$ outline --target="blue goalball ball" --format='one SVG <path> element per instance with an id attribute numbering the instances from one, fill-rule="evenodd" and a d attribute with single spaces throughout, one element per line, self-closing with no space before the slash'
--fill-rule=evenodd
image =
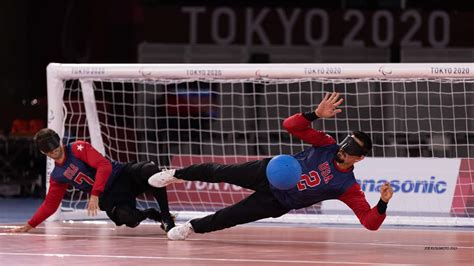
<path id="1" fill-rule="evenodd" d="M 268 164 L 266 170 L 266 174 L 269 181 L 272 185 L 279 189 L 283 190 L 287 190 L 293 188 L 297 184 L 300 179 L 302 171 L 301 166 L 298 162 L 293 156 L 287 155 L 279 155 L 272 158 Z"/>

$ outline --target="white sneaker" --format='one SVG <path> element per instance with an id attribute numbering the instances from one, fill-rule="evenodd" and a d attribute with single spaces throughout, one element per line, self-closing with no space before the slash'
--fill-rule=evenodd
<path id="1" fill-rule="evenodd" d="M 189 221 L 184 224 L 173 227 L 167 234 L 168 239 L 173 240 L 184 240 L 192 233 L 194 233 L 194 230 L 190 222 Z"/>
<path id="2" fill-rule="evenodd" d="M 182 183 L 186 181 L 175 177 L 174 176 L 176 170 L 175 169 L 171 169 L 169 170 L 164 170 L 151 176 L 148 180 L 148 182 L 151 186 L 159 188 L 164 187 L 170 184 L 175 183 Z"/>

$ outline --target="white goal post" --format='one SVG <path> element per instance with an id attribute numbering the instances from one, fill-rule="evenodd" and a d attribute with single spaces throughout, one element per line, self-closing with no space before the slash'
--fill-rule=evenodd
<path id="1" fill-rule="evenodd" d="M 395 188 L 396 192 L 388 207 L 388 216 L 384 224 L 411 225 L 474 226 L 474 64 L 465 63 L 393 64 L 68 64 L 50 63 L 47 68 L 48 106 L 48 126 L 58 132 L 65 143 L 80 139 L 88 141 L 98 150 L 109 158 L 123 162 L 153 160 L 163 167 L 183 167 L 193 163 L 208 162 L 233 163 L 283 154 L 292 154 L 302 151 L 307 145 L 289 135 L 281 126 L 282 120 L 293 113 L 314 110 L 326 91 L 339 91 L 344 98 L 343 112 L 335 118 L 315 121 L 313 126 L 330 134 L 339 142 L 351 130 L 361 130 L 371 134 L 374 144 L 372 153 L 356 167 L 355 174 L 372 207 L 377 203 L 379 195 L 377 190 L 382 182 L 389 181 Z M 199 217 L 235 202 L 246 196 L 250 192 L 234 186 L 196 182 L 169 186 L 170 210 L 179 212 L 181 218 Z M 294 211 L 278 219 L 266 219 L 265 221 L 305 223 L 358 223 L 357 217 L 347 207 L 336 201 L 327 201 L 303 210 Z M 72 188 L 63 202 L 59 219 L 85 219 L 84 208 L 88 196 Z M 157 204 L 144 194 L 139 201 L 141 207 Z M 49 159 L 47 165 L 48 182 L 54 163 Z"/>

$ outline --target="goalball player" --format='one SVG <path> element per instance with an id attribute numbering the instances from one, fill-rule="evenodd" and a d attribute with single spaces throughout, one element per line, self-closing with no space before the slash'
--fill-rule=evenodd
<path id="1" fill-rule="evenodd" d="M 55 161 L 55 166 L 50 177 L 50 186 L 45 200 L 30 220 L 24 225 L 18 228 L 7 230 L 9 232 L 27 232 L 34 228 L 53 214 L 58 208 L 69 185 L 90 194 L 87 206 L 87 213 L 91 216 L 97 215 L 99 209 L 105 211 L 107 215 L 117 226 L 124 225 L 131 227 L 137 227 L 146 217 L 161 223 L 161 228 L 167 232 L 175 225 L 174 220 L 169 210 L 166 188 L 156 188 L 148 185 L 148 178 L 160 170 L 153 162 L 122 163 L 109 160 L 102 155 L 90 144 L 84 141 L 76 141 L 67 145 L 61 145 L 59 135 L 51 129 L 45 128 L 36 133 L 34 139 L 37 146 L 42 153 Z M 160 211 L 152 208 L 144 210 L 136 209 L 136 197 L 145 192 L 151 192 L 159 205 Z"/>
<path id="2" fill-rule="evenodd" d="M 150 177 L 149 182 L 154 187 L 164 187 L 171 183 L 187 181 L 225 182 L 256 191 L 243 200 L 205 217 L 191 220 L 170 230 L 167 235 L 170 240 L 185 240 L 191 233 L 205 233 L 223 229 L 269 217 L 278 217 L 294 209 L 304 208 L 328 199 L 339 199 L 351 208 L 362 224 L 369 230 L 377 230 L 385 219 L 387 204 L 394 193 L 389 183 L 385 183 L 380 189 L 381 198 L 376 206 L 371 208 L 354 176 L 354 164 L 364 159 L 365 155 L 371 150 L 372 144 L 370 137 L 363 132 L 355 131 L 345 139 L 340 145 L 330 136 L 321 131 L 311 128 L 310 123 L 319 118 L 328 118 L 334 116 L 342 111 L 339 107 L 343 100 L 338 93 L 333 92 L 330 96 L 328 92 L 314 112 L 301 113 L 293 115 L 285 120 L 283 125 L 289 133 L 312 145 L 311 147 L 297 154 L 293 155 L 301 165 L 302 171 L 301 179 L 293 188 L 286 190 L 281 190 L 270 184 L 266 176 L 266 167 L 271 158 L 234 165 L 224 165 L 209 163 L 192 165 L 178 170 L 165 170 Z"/>

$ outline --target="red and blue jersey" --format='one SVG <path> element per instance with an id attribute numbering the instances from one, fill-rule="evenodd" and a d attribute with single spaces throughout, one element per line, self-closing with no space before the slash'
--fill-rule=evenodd
<path id="1" fill-rule="evenodd" d="M 332 199 L 337 199 L 342 201 L 352 209 L 362 224 L 367 228 L 371 230 L 377 230 L 387 215 L 378 213 L 377 207 L 371 208 L 353 174 L 353 168 L 343 170 L 338 168 L 334 160 L 335 155 L 339 147 L 334 139 L 323 132 L 310 127 L 311 122 L 300 113 L 292 116 L 286 119 L 283 124 L 284 128 L 291 134 L 312 145 L 312 146 L 297 154 L 293 155 L 298 161 L 302 168 L 302 175 L 299 182 L 294 188 L 287 190 L 280 190 L 270 185 L 272 192 L 282 205 L 291 209 L 297 209 L 307 207 L 322 201 Z"/>
<path id="2" fill-rule="evenodd" d="M 55 163 L 55 167 L 52 172 L 50 178 L 50 185 L 45 200 L 27 224 L 35 227 L 50 216 L 56 211 L 60 204 L 69 185 L 95 196 L 99 196 L 103 193 L 107 186 L 111 184 L 123 167 L 123 164 L 115 161 L 110 161 L 102 155 L 88 143 L 84 141 L 77 141 L 64 146 L 65 159 L 60 163 Z"/>
<path id="3" fill-rule="evenodd" d="M 287 190 L 280 190 L 270 185 L 273 193 L 282 204 L 287 207 L 293 209 L 298 209 L 310 206 L 324 200 L 337 199 L 347 191 L 352 186 L 357 183 L 354 176 L 352 169 L 346 170 L 339 170 L 334 163 L 334 157 L 338 150 L 338 145 L 334 144 L 328 146 L 320 147 L 311 147 L 297 154 L 293 155 L 301 165 L 302 169 L 302 174 L 300 180 L 294 188 Z"/>
<path id="4" fill-rule="evenodd" d="M 97 153 L 88 142 L 78 141 L 64 147 L 65 155 L 65 160 L 60 164 L 56 163 L 50 177 L 57 183 L 66 183 L 82 191 L 98 196 L 103 192 L 106 186 L 111 184 L 124 165 L 115 161 L 109 161 L 101 155 L 98 157 Z"/>

